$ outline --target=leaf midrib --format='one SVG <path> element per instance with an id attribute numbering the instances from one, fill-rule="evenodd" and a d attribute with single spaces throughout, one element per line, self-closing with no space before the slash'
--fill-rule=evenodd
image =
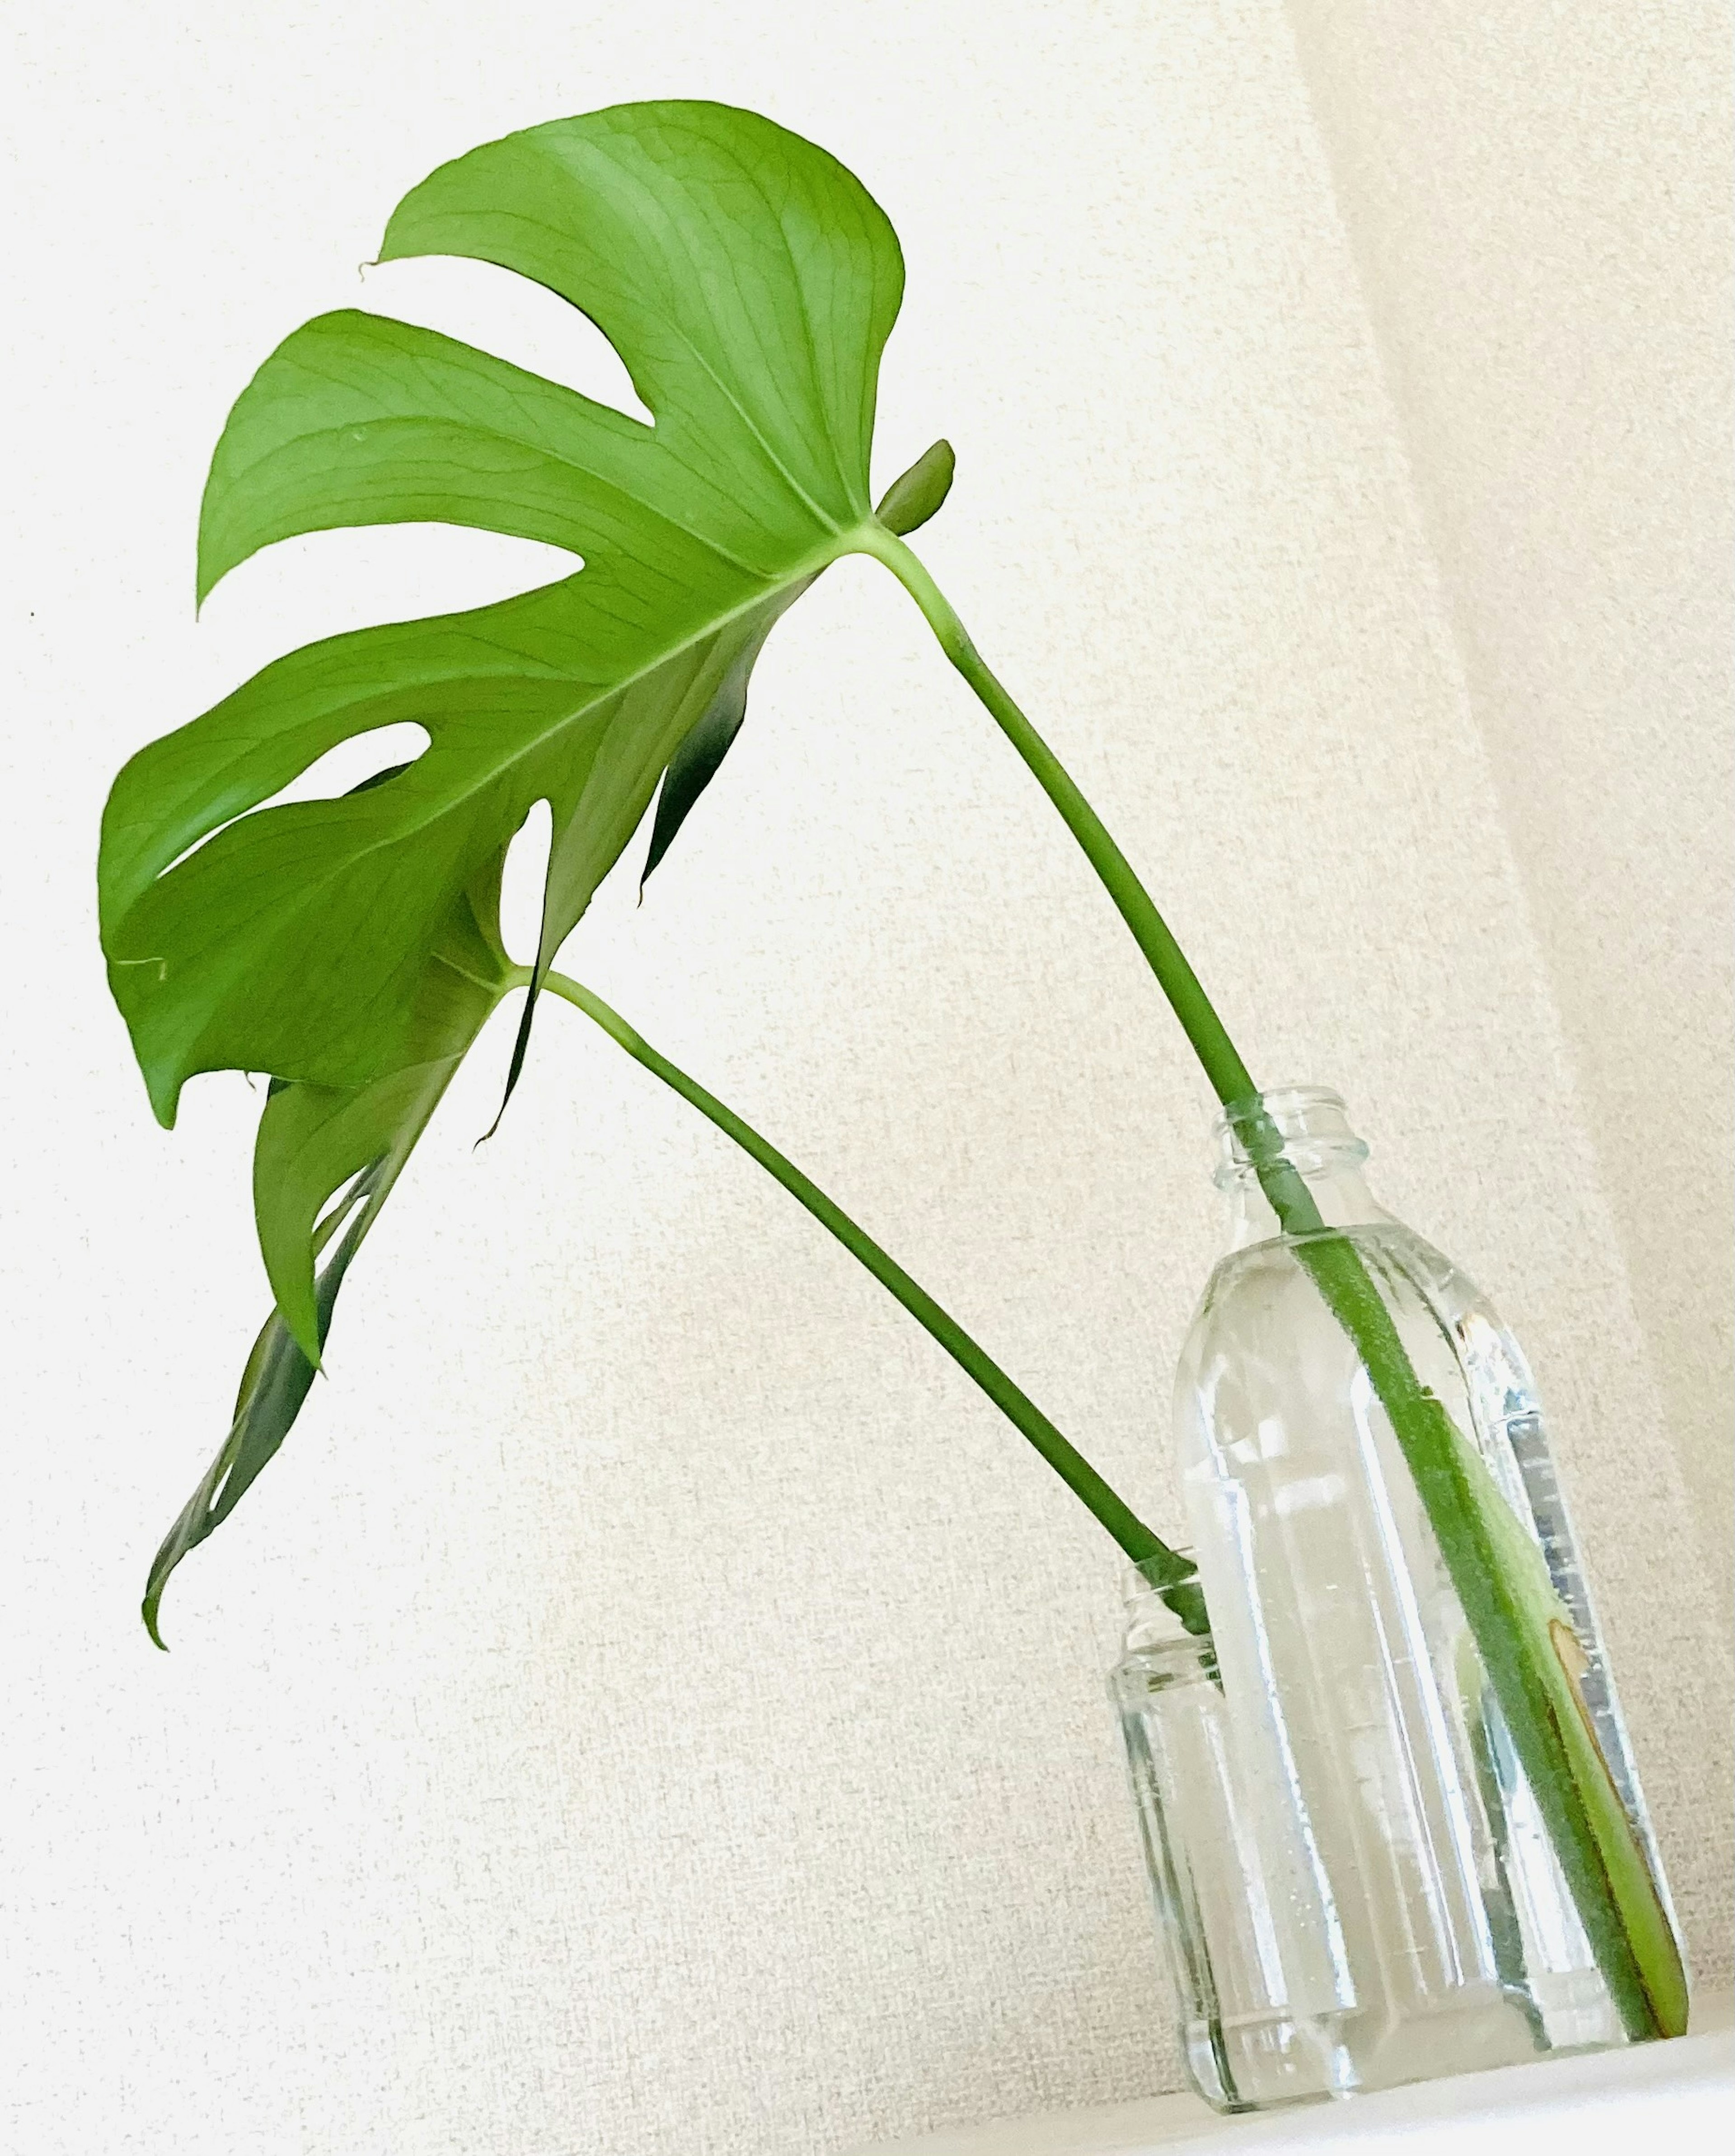
<path id="1" fill-rule="evenodd" d="M 547 747 L 561 732 L 605 702 L 622 696 L 680 654 L 716 634 L 765 603 L 767 598 L 828 567 L 847 548 L 829 547 L 817 552 L 785 576 L 773 580 L 768 588 L 710 619 L 702 628 L 668 643 L 644 664 L 597 690 L 510 752 L 487 766 L 486 775 L 394 831 L 356 850 L 346 860 L 350 862 L 424 831 Z"/>

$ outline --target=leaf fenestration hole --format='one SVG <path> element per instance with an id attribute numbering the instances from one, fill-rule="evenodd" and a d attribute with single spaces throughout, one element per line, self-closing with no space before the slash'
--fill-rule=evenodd
<path id="1" fill-rule="evenodd" d="M 320 756 L 294 780 L 264 801 L 217 826 L 182 852 L 162 873 L 166 874 L 209 844 L 231 825 L 264 808 L 298 803 L 339 798 L 379 773 L 416 760 L 429 747 L 431 738 L 426 728 L 414 721 L 399 721 L 356 735 Z"/>
<path id="2" fill-rule="evenodd" d="M 335 798 L 355 791 L 363 782 L 389 768 L 414 762 L 431 743 L 428 729 L 415 721 L 399 721 L 354 736 L 321 755 L 297 778 L 260 807 L 277 806 L 298 802 Z"/>
<path id="3" fill-rule="evenodd" d="M 366 309 L 449 336 L 551 382 L 560 383 L 649 427 L 654 421 L 633 387 L 627 367 L 606 336 L 589 318 L 557 294 L 527 278 L 490 263 L 456 257 L 413 257 L 365 266 Z"/>
<path id="4" fill-rule="evenodd" d="M 515 963 L 534 964 L 540 939 L 545 890 L 552 841 L 552 815 L 548 802 L 536 801 L 510 844 L 503 867 L 500 907 L 501 940 Z"/>
<path id="5" fill-rule="evenodd" d="M 253 671 L 264 652 L 393 621 L 406 622 L 475 608 L 568 578 L 580 569 L 583 557 L 569 548 L 463 525 L 413 521 L 317 531 L 275 542 L 229 572 L 205 602 L 200 613 L 201 632 L 208 638 L 213 681 Z"/>

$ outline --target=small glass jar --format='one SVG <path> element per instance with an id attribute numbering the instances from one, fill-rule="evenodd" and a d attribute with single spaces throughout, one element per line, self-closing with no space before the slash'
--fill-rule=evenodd
<path id="1" fill-rule="evenodd" d="M 1127 1574 L 1127 1628 L 1123 1656 L 1110 1682 L 1119 1716 L 1160 1937 L 1179 2010 L 1180 2038 L 1190 2080 L 1207 2102 L 1224 2112 L 1262 2108 L 1327 2095 L 1333 2061 L 1315 2025 L 1291 2009 L 1258 1841 L 1238 1789 L 1232 1727 L 1210 1635 L 1189 1634 L 1137 1567 Z"/>
<path id="2" fill-rule="evenodd" d="M 1250 2108 L 1621 2044 L 1635 2033 L 1604 1979 L 1409 1468 L 1358 1352 L 1298 1252 L 1307 1236 L 1281 1233 L 1249 1153 L 1250 1133 L 1306 1182 L 1324 1235 L 1349 1239 L 1424 1384 L 1468 1441 L 1552 1580 L 1581 1712 L 1666 1913 L 1668 1902 L 1594 1617 L 1523 1355 L 1490 1305 L 1459 1270 L 1375 1204 L 1361 1174 L 1366 1152 L 1333 1092 L 1311 1087 L 1266 1095 L 1219 1121 L 1217 1182 L 1230 1202 L 1230 1250 L 1212 1273 L 1182 1358 L 1175 1400 L 1181 1473 L 1212 1638 L 1189 1640 L 1142 1594 L 1116 1683 L 1161 1917 L 1182 1997 L 1188 2064 L 1203 2095 L 1221 2108 Z"/>

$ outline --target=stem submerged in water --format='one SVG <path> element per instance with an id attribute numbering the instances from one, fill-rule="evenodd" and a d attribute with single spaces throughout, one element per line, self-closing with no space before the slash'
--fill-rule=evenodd
<path id="1" fill-rule="evenodd" d="M 1247 1120 L 1247 1152 L 1284 1234 L 1296 1239 L 1296 1255 L 1362 1359 L 1413 1476 L 1601 1971 L 1630 2038 L 1679 2033 L 1686 2020 L 1679 1958 L 1665 1919 L 1660 1937 L 1643 1904 L 1650 1876 L 1628 1820 L 1588 1801 L 1558 1660 L 1537 1640 L 1538 1628 L 1476 1493 L 1466 1486 L 1463 1443 L 1443 1404 L 1421 1385 L 1390 1314 L 1352 1238 L 1327 1228 L 1304 1179 L 1282 1156 L 1280 1136 L 1262 1116 Z M 1124 855 L 1057 758 L 985 662 L 925 567 L 902 539 L 870 528 L 858 543 L 892 571 L 916 601 L 947 657 L 1015 747 L 1078 841 L 1141 949 L 1224 1106 L 1257 1100 L 1258 1089 L 1183 952 Z M 1644 1959 L 1635 1949 L 1635 1929 L 1647 1939 Z"/>

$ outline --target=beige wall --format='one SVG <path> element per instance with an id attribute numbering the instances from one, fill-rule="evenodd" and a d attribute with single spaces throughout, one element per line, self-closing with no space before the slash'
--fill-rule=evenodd
<path id="1" fill-rule="evenodd" d="M 51 2156 L 131 2147 L 211 2156 L 814 2156 L 956 2119 L 1137 2094 L 1179 2080 L 1101 1680 L 1116 1629 L 1113 1553 L 1003 1423 L 780 1193 L 573 1017 L 552 1010 L 501 1133 L 480 1151 L 508 1042 L 468 1071 L 350 1284 L 317 1398 L 267 1477 L 175 1581 L 162 1658 L 134 1616 L 145 1560 L 214 1446 L 264 1293 L 246 1214 L 245 1147 L 258 1102 L 239 1080 L 199 1081 L 172 1140 L 153 1129 L 95 962 L 89 868 L 103 787 L 120 758 L 286 646 L 356 621 L 478 602 L 544 573 L 535 549 L 414 529 L 292 543 L 246 567 L 191 621 L 192 531 L 205 458 L 228 398 L 280 334 L 323 306 L 399 308 L 598 385 L 583 349 L 531 302 L 402 264 L 356 284 L 390 203 L 454 150 L 556 112 L 669 90 L 757 105 L 836 149 L 885 202 L 911 260 L 880 427 L 887 476 L 943 429 L 959 448 L 959 484 L 923 552 L 1150 880 L 1260 1073 L 1337 1081 L 1374 1145 L 1380 1188 L 1500 1298 L 1538 1363 L 1695 1956 L 1713 1976 L 1727 1965 L 1727 1650 L 1634 1292 L 1637 1260 L 1538 841 L 1511 818 L 1517 711 L 1496 724 L 1367 264 L 1279 0 L 1006 0 L 990 15 L 913 0 L 500 10 L 483 36 L 470 0 L 178 11 L 134 3 L 33 14 L 13 130 L 34 173 L 12 257 L 23 361 L 18 723 L 1 740 L 12 1010 L 3 1065 L 11 1223 L 0 1253 L 16 1452 L 0 1620 L 8 1646 L 5 2144 Z M 1218 1239 L 1201 1087 L 1115 919 L 1041 801 L 885 578 L 860 563 L 829 575 L 772 642 L 748 732 L 640 911 L 619 879 L 572 941 L 567 963 L 824 1179 L 970 1323 L 1137 1502 L 1171 1523 L 1167 1376 Z M 1665 823 L 1684 782 L 1657 754 L 1619 756 L 1630 820 Z M 1613 939 L 1662 902 L 1675 844 L 1596 904 Z M 1659 1033 L 1629 988 L 1609 1029 L 1631 1060 Z M 1586 824 L 1573 770 L 1536 778 L 1533 801 Z M 1634 540 L 1620 603 L 1671 571 Z M 1655 342 L 1697 351 L 1671 313 Z"/>
<path id="2" fill-rule="evenodd" d="M 1735 1577 L 1735 1455 L 1731 1423 L 1735 1312 L 1732 947 L 1730 660 L 1730 10 L 1701 0 L 1582 0 L 1496 8 L 1469 0 L 1289 0 L 1296 39 L 1471 694 L 1565 1034 L 1652 1366 L 1704 1531 L 1705 1560 L 1726 1600 Z"/>

